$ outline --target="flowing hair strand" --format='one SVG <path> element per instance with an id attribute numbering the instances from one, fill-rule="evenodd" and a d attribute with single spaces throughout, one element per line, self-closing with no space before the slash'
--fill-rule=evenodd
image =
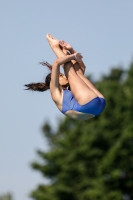
<path id="1" fill-rule="evenodd" d="M 40 83 L 32 83 L 23 85 L 27 88 L 25 90 L 37 91 L 42 92 L 43 92 L 49 89 L 49 86 L 42 82 L 38 82 Z"/>

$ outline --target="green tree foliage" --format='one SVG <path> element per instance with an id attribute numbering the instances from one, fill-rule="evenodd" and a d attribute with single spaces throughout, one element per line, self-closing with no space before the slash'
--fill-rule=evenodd
<path id="1" fill-rule="evenodd" d="M 46 185 L 40 185 L 31 193 L 31 197 L 36 200 L 100 200 L 129 200 L 133 199 L 133 63 L 131 63 L 130 68 L 127 72 L 123 71 L 122 68 L 113 68 L 108 76 L 103 76 L 95 85 L 105 96 L 107 103 L 106 108 L 102 114 L 90 120 L 84 121 L 75 121 L 69 118 L 66 118 L 60 122 L 56 131 L 53 130 L 49 123 L 45 123 L 43 127 L 43 132 L 44 136 L 49 141 L 50 149 L 47 153 L 40 150 L 36 151 L 40 159 L 40 162 L 32 162 L 32 168 L 42 173 L 44 177 L 49 179 L 50 183 Z"/>
<path id="2" fill-rule="evenodd" d="M 8 193 L 9 194 L 0 195 L 0 200 L 12 200 L 12 195 Z"/>

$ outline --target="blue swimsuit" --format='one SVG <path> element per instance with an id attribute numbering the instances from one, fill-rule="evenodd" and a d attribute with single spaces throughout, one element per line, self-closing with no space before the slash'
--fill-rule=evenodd
<path id="1" fill-rule="evenodd" d="M 65 114 L 68 110 L 72 110 L 88 114 L 92 114 L 96 116 L 98 115 L 104 110 L 106 103 L 105 99 L 100 97 L 97 97 L 93 99 L 89 102 L 83 105 L 80 105 L 75 98 L 70 90 L 64 90 L 62 106 L 62 113 Z"/>

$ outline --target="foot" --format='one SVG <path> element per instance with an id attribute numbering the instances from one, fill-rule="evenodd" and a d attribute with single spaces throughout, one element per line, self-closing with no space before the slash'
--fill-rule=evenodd
<path id="1" fill-rule="evenodd" d="M 46 37 L 51 47 L 55 46 L 59 46 L 60 44 L 59 45 L 59 40 L 58 40 L 51 35 L 52 34 L 47 34 Z"/>
<path id="2" fill-rule="evenodd" d="M 73 49 L 71 45 L 66 42 L 62 40 L 63 41 L 59 41 L 60 46 L 65 49 L 71 52 Z"/>

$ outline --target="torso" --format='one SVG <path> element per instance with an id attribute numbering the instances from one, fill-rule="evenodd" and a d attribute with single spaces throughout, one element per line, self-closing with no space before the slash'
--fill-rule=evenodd
<path id="1" fill-rule="evenodd" d="M 78 112 L 73 110 L 69 110 L 64 114 L 67 116 L 73 119 L 78 120 L 82 120 L 80 121 L 90 119 L 96 116 L 92 114 L 88 114 L 80 112 Z M 61 87 L 61 91 L 59 97 L 59 99 L 58 97 L 56 101 L 54 101 L 54 98 L 53 100 L 60 111 L 62 111 L 62 107 L 63 95 L 63 90 Z"/>

